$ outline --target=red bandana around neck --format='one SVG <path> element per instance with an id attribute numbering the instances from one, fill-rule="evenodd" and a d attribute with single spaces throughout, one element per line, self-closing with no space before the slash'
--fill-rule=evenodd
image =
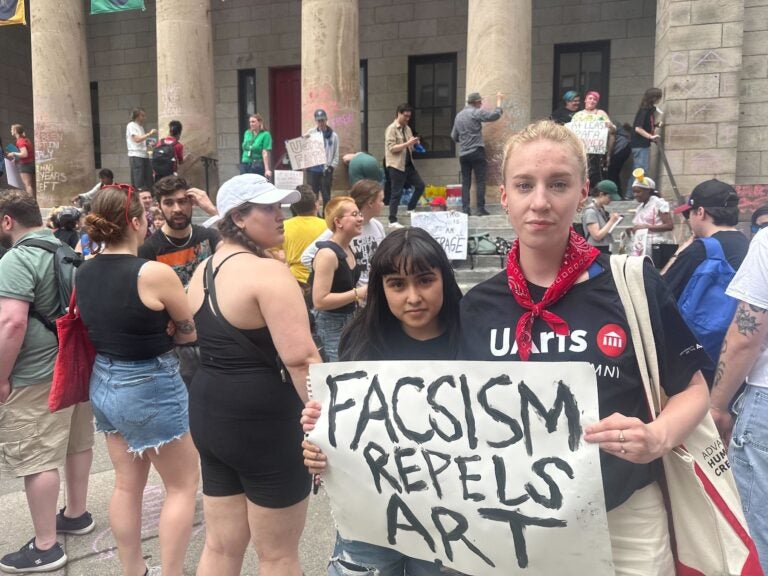
<path id="1" fill-rule="evenodd" d="M 508 255 L 507 266 L 508 285 L 517 303 L 527 311 L 521 316 L 517 324 L 515 338 L 520 359 L 524 361 L 529 359 L 532 347 L 532 329 L 535 318 L 540 317 L 559 335 L 567 336 L 570 332 L 567 322 L 562 318 L 546 309 L 562 298 L 575 283 L 578 278 L 590 267 L 600 253 L 598 249 L 591 245 L 571 227 L 569 241 L 559 271 L 553 283 L 547 289 L 541 301 L 534 304 L 527 283 L 519 263 L 520 242 L 516 239 Z"/>

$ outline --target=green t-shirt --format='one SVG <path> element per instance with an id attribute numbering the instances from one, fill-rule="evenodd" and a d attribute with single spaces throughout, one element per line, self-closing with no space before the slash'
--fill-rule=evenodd
<path id="1" fill-rule="evenodd" d="M 58 304 L 58 289 L 55 279 L 53 265 L 54 254 L 42 249 L 28 246 L 19 246 L 8 251 L 0 261 L 0 297 L 34 303 L 36 309 L 44 316 L 55 314 Z M 38 384 L 51 382 L 58 346 L 56 336 L 36 319 L 29 317 L 28 324 L 22 346 L 11 373 L 10 380 L 12 387 L 17 388 Z M 25 234 L 20 240 L 28 238 L 37 238 L 60 244 L 50 230 L 42 229 Z"/>
<path id="2" fill-rule="evenodd" d="M 366 153 L 360 152 L 353 157 L 349 164 L 349 169 L 348 169 L 350 185 L 354 185 L 358 180 L 367 179 L 379 182 L 383 179 L 381 164 L 376 158 Z"/>
<path id="3" fill-rule="evenodd" d="M 272 138 L 269 132 L 264 129 L 257 134 L 253 134 L 252 130 L 247 130 L 244 135 L 242 145 L 242 154 L 241 163 L 250 163 L 256 161 L 262 161 L 262 150 L 272 151 Z"/>

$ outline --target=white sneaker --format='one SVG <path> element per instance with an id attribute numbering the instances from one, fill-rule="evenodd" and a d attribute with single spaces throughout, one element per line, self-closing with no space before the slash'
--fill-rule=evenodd
<path id="1" fill-rule="evenodd" d="M 390 222 L 388 226 L 389 229 L 399 229 L 404 228 L 404 226 L 398 222 Z"/>

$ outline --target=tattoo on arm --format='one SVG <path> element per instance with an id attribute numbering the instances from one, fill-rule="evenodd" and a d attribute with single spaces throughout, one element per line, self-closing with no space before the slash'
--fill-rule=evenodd
<path id="1" fill-rule="evenodd" d="M 182 334 L 187 335 L 193 333 L 195 330 L 195 324 L 193 320 L 187 319 L 188 320 L 176 321 L 174 319 L 174 323 L 178 331 Z"/>
<path id="2" fill-rule="evenodd" d="M 744 336 L 752 336 L 762 324 L 758 321 L 758 314 L 765 316 L 767 311 L 759 307 L 741 302 L 738 307 L 734 321 L 740 334 Z"/>

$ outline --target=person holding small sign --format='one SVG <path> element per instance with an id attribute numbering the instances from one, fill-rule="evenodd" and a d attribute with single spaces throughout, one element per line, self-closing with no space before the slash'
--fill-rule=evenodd
<path id="1" fill-rule="evenodd" d="M 607 163 L 607 160 L 613 147 L 613 139 L 616 128 L 605 111 L 597 107 L 601 98 L 598 92 L 593 90 L 586 92 L 584 102 L 584 109 L 577 112 L 573 115 L 572 123 L 603 121 L 608 126 L 609 132 L 608 140 L 606 148 L 607 154 L 588 154 L 588 174 L 590 182 L 595 183 L 604 178 L 603 170 Z"/>
<path id="2" fill-rule="evenodd" d="M 670 576 L 675 574 L 664 502 L 657 481 L 661 472 L 659 458 L 680 444 L 705 415 L 709 406 L 708 389 L 699 369 L 708 359 L 682 318 L 670 290 L 649 263 L 644 272 L 650 319 L 655 334 L 661 382 L 669 400 L 655 421 L 650 422 L 644 389 L 626 315 L 612 277 L 609 258 L 574 232 L 572 223 L 578 207 L 588 198 L 589 186 L 586 176 L 586 154 L 582 141 L 569 130 L 548 120 L 531 124 L 511 138 L 504 149 L 500 201 L 518 237 L 509 253 L 506 270 L 475 287 L 462 299 L 460 359 L 488 361 L 585 361 L 591 363 L 597 375 L 600 421 L 585 428 L 584 441 L 599 444 L 604 494 L 616 576 L 647 574 Z"/>
<path id="3" fill-rule="evenodd" d="M 339 348 L 341 361 L 380 360 L 451 360 L 455 358 L 459 339 L 459 305 L 461 293 L 444 250 L 426 231 L 418 228 L 395 230 L 385 238 L 372 259 L 367 305 L 343 333 Z M 336 544 L 328 568 L 328 576 L 340 576 L 351 573 L 375 573 L 381 576 L 437 576 L 444 573 L 438 564 L 409 557 L 396 550 L 364 542 L 348 540 L 337 534 Z M 305 464 L 312 473 L 321 474 L 327 466 L 326 457 L 317 447 L 305 439 L 303 444 Z M 320 403 L 310 400 L 301 414 L 305 432 L 313 429 L 320 415 Z"/>

